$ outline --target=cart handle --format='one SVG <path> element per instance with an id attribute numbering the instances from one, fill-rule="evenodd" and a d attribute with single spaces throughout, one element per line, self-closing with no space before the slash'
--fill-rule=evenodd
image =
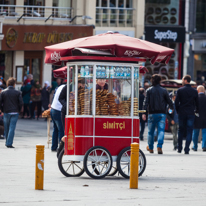
<path id="1" fill-rule="evenodd" d="M 146 110 L 138 110 L 138 113 L 146 113 Z"/>

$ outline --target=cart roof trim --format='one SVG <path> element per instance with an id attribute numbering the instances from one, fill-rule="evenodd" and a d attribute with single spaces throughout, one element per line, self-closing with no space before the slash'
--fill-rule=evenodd
<path id="1" fill-rule="evenodd" d="M 61 57 L 61 59 L 59 60 L 64 61 L 70 62 L 77 61 L 105 61 L 114 62 L 118 62 L 133 63 L 143 62 L 147 61 L 143 58 L 129 58 L 115 57 L 111 57 L 95 56 L 69 56 L 65 57 Z"/>

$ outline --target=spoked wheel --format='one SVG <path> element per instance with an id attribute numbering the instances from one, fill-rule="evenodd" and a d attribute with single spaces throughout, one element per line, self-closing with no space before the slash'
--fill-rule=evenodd
<path id="1" fill-rule="evenodd" d="M 118 171 L 117 167 L 115 162 L 114 161 L 111 169 L 108 175 L 106 176 L 114 176 Z M 92 164 L 92 166 L 94 170 L 95 173 L 98 174 L 99 174 L 98 170 L 95 168 L 95 164 Z"/>
<path id="2" fill-rule="evenodd" d="M 110 171 L 112 166 L 112 159 L 111 155 L 107 149 L 103 147 L 99 146 L 97 146 L 90 148 L 86 153 L 84 159 L 84 168 L 87 174 L 91 177 L 95 179 L 99 179 L 104 177 L 109 174 Z"/>
<path id="3" fill-rule="evenodd" d="M 115 162 L 113 162 L 113 164 L 109 174 L 106 176 L 112 176 L 116 175 L 116 174 L 118 171 L 117 167 L 117 163 Z"/>
<path id="4" fill-rule="evenodd" d="M 84 173 L 83 162 L 79 161 L 72 161 L 65 159 L 66 155 L 64 155 L 64 148 L 60 153 L 58 157 L 58 164 L 59 168 L 62 173 L 63 174 L 67 177 L 76 177 L 80 176 Z"/>
<path id="5" fill-rule="evenodd" d="M 118 170 L 123 177 L 128 178 L 130 177 L 130 158 L 131 148 L 129 147 L 125 148 L 119 153 L 119 154 L 117 158 L 117 166 Z M 144 154 L 139 148 L 139 165 L 138 176 L 141 176 L 145 170 L 146 166 L 146 159 Z"/>

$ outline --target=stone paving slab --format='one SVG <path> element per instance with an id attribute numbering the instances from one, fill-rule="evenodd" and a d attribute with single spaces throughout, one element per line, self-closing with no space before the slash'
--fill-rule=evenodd
<path id="1" fill-rule="evenodd" d="M 102 204 L 111 205 L 134 205 L 142 206 L 171 205 L 192 206 L 196 205 L 201 206 L 206 206 L 206 153 L 202 152 L 200 143 L 198 152 L 191 151 L 189 155 L 179 154 L 175 151 L 174 152 L 170 134 L 170 139 L 166 139 L 163 148 L 164 155 L 158 155 L 155 148 L 154 154 L 150 154 L 146 151 L 147 141 L 140 142 L 140 147 L 146 155 L 147 162 L 147 166 L 143 176 L 139 178 L 139 189 L 129 189 L 129 180 L 125 179 L 120 176 L 109 177 L 99 180 L 90 179 L 85 172 L 81 177 L 71 178 L 67 178 L 59 171 L 57 163 L 56 153 L 50 151 L 46 144 L 46 122 L 42 120 L 37 121 L 33 120 L 19 120 L 18 123 L 14 143 L 15 149 L 9 149 L 4 146 L 5 141 L 0 139 L 0 205 L 11 206 L 15 205 L 24 206 L 30 205 L 34 206 L 51 205 L 104 205 Z M 39 191 L 34 189 L 35 185 L 35 146 L 40 143 L 45 144 L 45 152 L 44 191 Z"/>

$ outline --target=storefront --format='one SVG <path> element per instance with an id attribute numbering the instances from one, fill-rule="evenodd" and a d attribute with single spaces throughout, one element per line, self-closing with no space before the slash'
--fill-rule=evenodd
<path id="1" fill-rule="evenodd" d="M 194 56 L 194 74 L 194 79 L 197 83 L 198 84 L 202 84 L 206 79 L 206 38 L 204 39 L 194 39 L 192 42 L 192 49 Z"/>
<path id="2" fill-rule="evenodd" d="M 149 80 L 150 79 L 152 74 L 160 74 L 162 77 L 162 79 L 177 79 L 181 78 L 181 72 L 183 55 L 182 48 L 183 50 L 183 45 L 185 41 L 185 28 L 181 26 L 167 26 L 169 27 L 163 26 L 145 26 L 145 40 L 152 42 L 174 49 L 174 52 L 168 64 L 166 65 L 162 63 L 156 63 L 153 65 L 150 64 L 150 62 L 146 62 L 145 66 L 146 66 L 150 73 L 145 76 L 145 80 Z"/>
<path id="3" fill-rule="evenodd" d="M 38 80 L 42 83 L 46 80 L 51 81 L 52 75 L 52 66 L 44 64 L 44 58 L 45 54 L 44 47 L 78 38 L 93 35 L 93 26 L 52 26 L 30 25 L 3 25 L 3 33 L 5 37 L 2 42 L 2 51 L 0 51 L 0 75 L 7 79 L 11 76 L 16 77 L 18 84 L 21 84 L 28 73 L 33 74 L 34 80 Z"/>
<path id="4" fill-rule="evenodd" d="M 161 74 L 162 79 L 177 79 L 181 78 L 183 65 L 183 51 L 185 39 L 184 15 L 185 11 L 185 1 L 179 0 L 174 1 L 168 0 L 163 0 L 159 1 L 155 0 L 145 0 L 145 40 L 152 42 L 171 48 L 175 50 L 168 64 L 167 65 L 159 63 L 159 64 L 152 65 L 148 62 L 146 62 L 146 66 L 149 70 L 150 74 L 146 76 L 146 80 L 149 80 L 152 74 Z"/>

